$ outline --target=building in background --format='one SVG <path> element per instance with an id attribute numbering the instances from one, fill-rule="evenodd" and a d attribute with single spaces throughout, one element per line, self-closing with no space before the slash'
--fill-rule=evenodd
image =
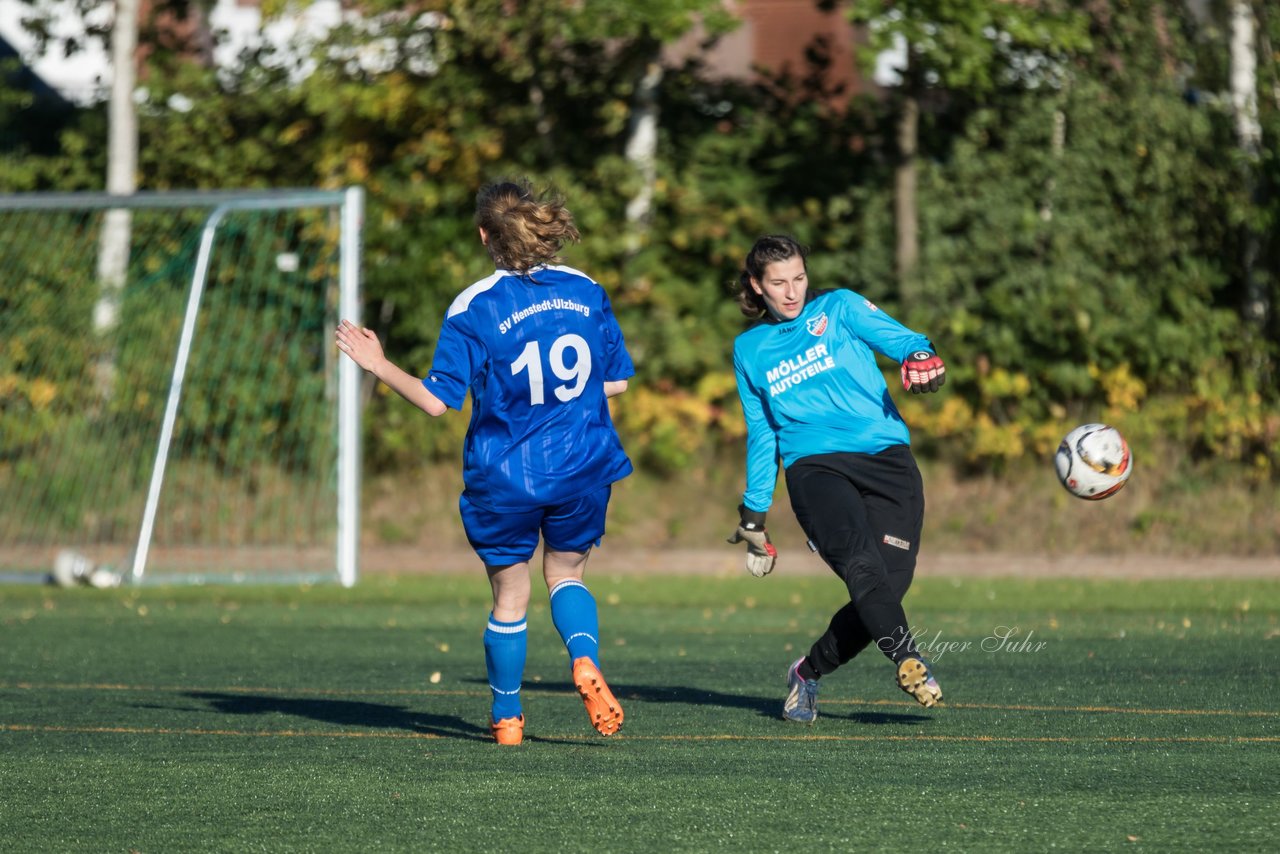
<path id="1" fill-rule="evenodd" d="M 667 50 L 668 59 L 677 62 L 697 55 L 705 65 L 707 75 L 712 78 L 745 81 L 758 79 L 761 75 L 787 75 L 803 79 L 822 67 L 822 87 L 835 97 L 846 98 L 866 91 L 868 84 L 857 65 L 856 52 L 861 34 L 843 15 L 844 3 L 836 3 L 831 10 L 821 9 L 815 0 L 725 0 L 725 5 L 742 23 L 738 28 L 708 48 L 704 47 L 705 33 L 698 27 Z"/>

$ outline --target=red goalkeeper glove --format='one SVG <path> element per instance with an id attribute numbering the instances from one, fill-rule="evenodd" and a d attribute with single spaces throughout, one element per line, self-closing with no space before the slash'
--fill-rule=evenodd
<path id="1" fill-rule="evenodd" d="M 728 540 L 731 545 L 745 541 L 747 545 L 747 554 L 745 560 L 745 567 L 750 574 L 756 577 L 761 577 L 768 574 L 773 570 L 777 556 L 776 548 L 772 545 L 764 526 L 766 513 L 748 510 L 744 505 L 739 505 L 740 522 L 734 533 Z"/>
<path id="2" fill-rule="evenodd" d="M 940 357 L 929 351 L 920 350 L 912 353 L 902 362 L 901 375 L 904 389 L 911 391 L 913 394 L 935 392 L 945 383 L 945 365 Z"/>

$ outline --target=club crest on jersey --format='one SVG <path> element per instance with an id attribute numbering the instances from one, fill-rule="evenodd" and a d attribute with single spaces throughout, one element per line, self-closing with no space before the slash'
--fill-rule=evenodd
<path id="1" fill-rule="evenodd" d="M 806 328 L 811 335 L 820 336 L 824 334 L 828 325 L 828 319 L 825 312 L 816 317 L 807 321 Z"/>

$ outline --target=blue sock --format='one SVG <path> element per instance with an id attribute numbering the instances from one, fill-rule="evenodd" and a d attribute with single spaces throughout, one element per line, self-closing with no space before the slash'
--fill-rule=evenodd
<path id="1" fill-rule="evenodd" d="M 493 696 L 491 715 L 495 722 L 506 718 L 517 717 L 522 714 L 520 691 L 527 650 L 527 623 L 525 617 L 513 622 L 499 622 L 491 614 L 484 636 L 485 655 L 488 680 Z"/>
<path id="2" fill-rule="evenodd" d="M 571 661 L 585 656 L 590 658 L 598 669 L 600 665 L 598 656 L 599 642 L 598 612 L 595 599 L 583 583 L 575 579 L 567 579 L 558 583 L 550 592 L 550 604 L 553 623 L 564 641 Z"/>

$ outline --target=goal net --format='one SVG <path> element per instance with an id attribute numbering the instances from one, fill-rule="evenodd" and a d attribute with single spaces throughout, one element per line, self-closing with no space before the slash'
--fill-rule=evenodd
<path id="1" fill-rule="evenodd" d="M 336 355 L 332 333 L 340 316 L 358 321 L 362 189 L 337 191 L 142 193 L 127 197 L 98 194 L 28 194 L 0 196 L 0 576 L 7 580 L 44 580 L 56 564 L 106 567 L 125 582 L 284 581 L 336 580 L 349 587 L 357 578 L 359 451 L 359 369 Z"/>

